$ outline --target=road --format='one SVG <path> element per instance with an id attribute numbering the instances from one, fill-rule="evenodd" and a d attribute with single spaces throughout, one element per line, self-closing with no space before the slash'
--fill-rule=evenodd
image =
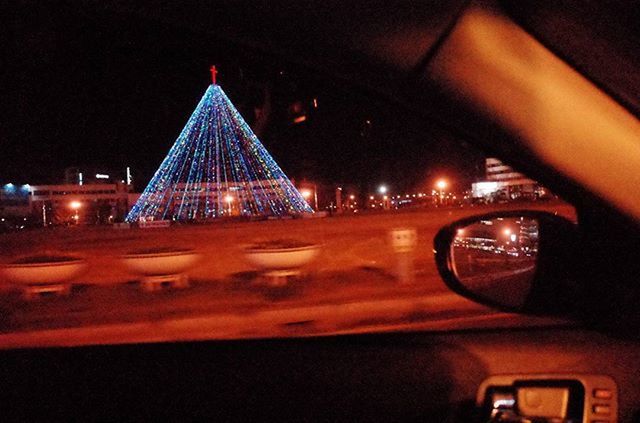
<path id="1" fill-rule="evenodd" d="M 25 302 L 6 285 L 1 297 L 0 347 L 48 345 L 77 345 L 98 343 L 297 336 L 388 330 L 416 330 L 531 323 L 531 319 L 519 319 L 484 308 L 449 292 L 438 275 L 433 262 L 432 239 L 439 228 L 461 217 L 496 210 L 492 208 L 462 208 L 412 211 L 302 220 L 230 223 L 145 230 L 117 230 L 110 228 L 64 228 L 4 235 L 0 238 L 4 262 L 25 254 L 63 252 L 81 255 L 87 259 L 89 270 L 76 282 L 71 296 Z M 196 248 L 204 259 L 189 272 L 192 288 L 143 294 L 117 257 L 134 249 L 162 246 Z M 304 277 L 280 289 L 264 286 L 242 256 L 242 245 L 277 238 L 293 238 L 322 244 L 323 253 Z M 395 277 L 396 258 L 390 246 L 388 231 L 398 227 L 415 228 L 418 234 L 418 244 L 414 255 L 416 281 L 408 285 L 400 284 Z M 559 204 L 535 204 L 536 208 L 548 209 L 573 218 L 572 208 Z"/>

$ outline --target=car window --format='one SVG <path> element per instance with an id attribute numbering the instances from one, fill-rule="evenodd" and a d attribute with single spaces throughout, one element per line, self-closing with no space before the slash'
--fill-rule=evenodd
<path id="1" fill-rule="evenodd" d="M 437 272 L 433 256 L 433 236 L 443 226 L 462 217 L 499 210 L 528 208 L 555 212 L 575 220 L 574 208 L 546 188 L 501 160 L 476 149 L 458 135 L 353 85 L 298 65 L 237 53 L 231 45 L 210 46 L 196 34 L 151 23 L 136 24 L 123 16 L 88 17 L 77 11 L 37 9 L 11 15 L 14 35 L 8 54 L 20 75 L 14 75 L 8 96 L 14 106 L 5 110 L 8 124 L 1 160 L 0 217 L 2 273 L 0 291 L 0 344 L 5 346 L 293 336 L 422 328 L 452 328 L 518 324 L 518 320 L 464 299 L 447 289 Z M 517 255 L 515 247 L 498 247 L 494 254 Z"/>

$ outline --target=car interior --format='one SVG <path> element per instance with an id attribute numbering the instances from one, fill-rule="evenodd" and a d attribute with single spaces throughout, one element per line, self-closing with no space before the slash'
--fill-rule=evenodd
<path id="1" fill-rule="evenodd" d="M 497 324 L 345 332 L 322 336 L 298 334 L 250 339 L 178 339 L 174 341 L 49 347 L 4 347 L 0 353 L 2 421 L 121 421 L 172 420 L 258 421 L 590 422 L 640 422 L 640 308 L 640 259 L 640 120 L 640 11 L 633 2 L 503 0 L 399 1 L 244 1 L 133 2 L 80 0 L 67 3 L 90 14 L 114 13 L 170 27 L 211 34 L 240 49 L 270 55 L 337 80 L 348 89 L 372 93 L 417 119 L 430 121 L 473 146 L 518 168 L 575 208 L 576 220 L 537 210 L 500 211 L 451 220 L 433 240 L 433 258 L 443 281 L 454 293 L 505 313 L 515 313 L 531 319 L 517 325 Z M 484 268 L 474 257 L 472 236 L 511 221 L 536 227 L 530 250 L 538 255 L 514 282 L 509 266 Z M 484 287 L 487 278 L 501 282 L 497 289 Z"/>

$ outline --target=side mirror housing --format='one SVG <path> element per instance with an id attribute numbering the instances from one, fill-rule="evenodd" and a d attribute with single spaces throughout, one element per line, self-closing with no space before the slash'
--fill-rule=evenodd
<path id="1" fill-rule="evenodd" d="M 457 293 L 476 302 L 505 311 L 539 315 L 566 316 L 574 314 L 579 306 L 580 290 L 576 283 L 577 245 L 578 234 L 577 225 L 562 217 L 546 212 L 525 210 L 498 212 L 462 219 L 440 230 L 434 241 L 436 265 L 447 286 Z"/>

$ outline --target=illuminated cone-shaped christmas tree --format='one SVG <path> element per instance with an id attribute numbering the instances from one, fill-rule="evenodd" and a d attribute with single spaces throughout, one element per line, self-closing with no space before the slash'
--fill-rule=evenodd
<path id="1" fill-rule="evenodd" d="M 157 171 L 126 218 L 128 222 L 172 219 L 180 221 L 196 220 L 230 216 L 280 216 L 313 211 L 264 147 L 214 79 L 214 83 L 210 85 L 184 128 Z"/>

